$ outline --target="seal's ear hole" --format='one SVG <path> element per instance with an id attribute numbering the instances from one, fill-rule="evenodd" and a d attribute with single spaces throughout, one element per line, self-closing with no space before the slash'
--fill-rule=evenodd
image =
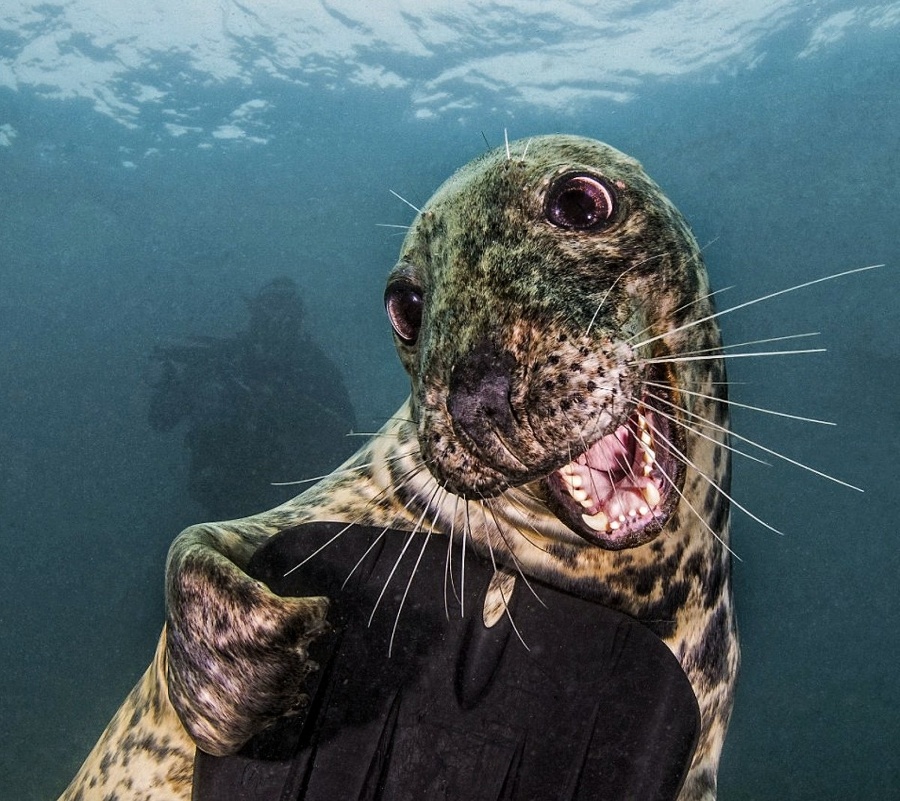
<path id="1" fill-rule="evenodd" d="M 615 219 L 617 207 L 616 193 L 612 185 L 603 178 L 583 173 L 567 173 L 554 180 L 547 191 L 544 212 L 547 220 L 554 225 L 568 230 L 589 231 L 601 230 L 609 225 Z"/>
<path id="2" fill-rule="evenodd" d="M 424 303 L 423 293 L 420 289 L 404 279 L 389 283 L 385 291 L 384 300 L 386 310 L 390 321 L 395 333 L 402 342 L 407 345 L 415 344 L 421 327 Z"/>

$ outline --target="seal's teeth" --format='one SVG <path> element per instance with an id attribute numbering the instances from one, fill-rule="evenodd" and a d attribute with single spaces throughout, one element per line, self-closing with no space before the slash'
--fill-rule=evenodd
<path id="1" fill-rule="evenodd" d="M 643 496 L 651 508 L 657 506 L 661 500 L 661 496 L 656 486 L 652 483 L 648 483 L 642 490 Z"/>
<path id="2" fill-rule="evenodd" d="M 572 464 L 568 463 L 562 467 L 559 471 L 563 477 L 571 477 L 575 475 L 575 470 Z"/>
<path id="3" fill-rule="evenodd" d="M 577 474 L 567 475 L 569 474 L 563 474 L 563 480 L 570 489 L 581 489 L 583 486 L 583 480 L 581 476 Z"/>
<path id="4" fill-rule="evenodd" d="M 614 531 L 620 528 L 621 525 L 619 521 L 615 520 L 614 520 L 609 523 L 609 526 L 610 530 Z"/>
<path id="5" fill-rule="evenodd" d="M 569 491 L 571 495 L 574 499 L 580 503 L 584 502 L 588 498 L 588 494 L 584 489 L 579 489 L 571 488 Z"/>
<path id="6" fill-rule="evenodd" d="M 649 432 L 645 430 L 641 431 L 640 439 L 643 444 L 647 446 L 651 446 L 653 441 L 651 436 Z"/>
<path id="7" fill-rule="evenodd" d="M 593 530 L 598 531 L 608 531 L 609 523 L 607 516 L 602 511 L 592 515 L 583 514 L 582 519 L 585 524 Z"/>
<path id="8" fill-rule="evenodd" d="M 656 457 L 656 453 L 650 448 L 648 447 L 643 450 L 643 461 L 647 464 L 651 464 L 655 461 Z"/>

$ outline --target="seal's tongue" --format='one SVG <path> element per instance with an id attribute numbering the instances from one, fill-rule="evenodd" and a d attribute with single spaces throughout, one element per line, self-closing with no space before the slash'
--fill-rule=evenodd
<path id="1" fill-rule="evenodd" d="M 558 471 L 564 487 L 573 500 L 583 508 L 582 521 L 594 531 L 615 532 L 623 528 L 643 527 L 661 513 L 660 504 L 662 495 L 658 480 L 653 476 L 656 453 L 647 414 L 639 411 L 628 422 L 600 440 L 584 453 Z"/>

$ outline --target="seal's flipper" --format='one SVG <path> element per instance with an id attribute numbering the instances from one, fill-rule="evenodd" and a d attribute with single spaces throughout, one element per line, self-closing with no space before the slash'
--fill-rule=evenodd
<path id="1" fill-rule="evenodd" d="M 310 524 L 281 533 L 264 545 L 251 561 L 250 572 L 281 595 L 328 595 L 334 602 L 330 618 L 335 630 L 310 649 L 321 669 L 307 680 L 312 702 L 306 711 L 257 736 L 235 757 L 215 758 L 198 751 L 194 775 L 193 801 L 411 801 L 425 798 L 488 801 L 545 798 L 573 801 L 602 798 L 652 801 L 676 798 L 693 754 L 700 728 L 697 700 L 676 658 L 653 633 L 633 619 L 584 599 L 533 583 L 539 602 L 520 579 L 505 614 L 489 629 L 481 614 L 493 567 L 469 551 L 465 556 L 465 597 L 459 602 L 462 552 L 453 548 L 454 585 L 445 586 L 446 539 L 405 532 L 329 523 Z M 445 615 L 445 588 L 452 600 Z"/>

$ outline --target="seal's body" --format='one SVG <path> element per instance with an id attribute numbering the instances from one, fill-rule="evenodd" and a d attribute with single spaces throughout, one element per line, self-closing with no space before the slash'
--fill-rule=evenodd
<path id="1" fill-rule="evenodd" d="M 695 690 L 703 719 L 700 740 L 681 799 L 714 799 L 717 765 L 729 717 L 738 657 L 730 589 L 727 421 L 724 367 L 716 356 L 720 344 L 699 249 L 684 220 L 634 160 L 599 142 L 555 135 L 514 144 L 472 162 L 445 183 L 414 220 L 388 284 L 384 299 L 401 359 L 411 377 L 412 397 L 389 423 L 341 468 L 297 498 L 269 512 L 242 520 L 191 527 L 174 541 L 167 569 L 167 625 L 153 664 L 117 714 L 63 798 L 189 799 L 194 744 L 213 754 L 229 754 L 274 720 L 303 708 L 303 676 L 312 668 L 305 647 L 327 627 L 329 601 L 323 597 L 279 598 L 243 572 L 251 555 L 271 534 L 316 519 L 429 532 L 486 555 L 497 568 L 484 608 L 485 622 L 504 614 L 511 592 L 525 592 L 529 577 L 589 597 L 644 622 L 673 650 Z"/>

